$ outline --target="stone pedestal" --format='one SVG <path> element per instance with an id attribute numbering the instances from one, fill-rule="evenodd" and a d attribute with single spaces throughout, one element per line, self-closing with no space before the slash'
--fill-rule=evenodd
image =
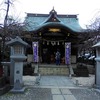
<path id="1" fill-rule="evenodd" d="M 14 61 L 14 85 L 12 90 L 10 91 L 13 92 L 24 92 L 25 89 L 22 77 L 23 75 L 23 59 L 24 61 L 27 57 L 23 55 L 24 56 L 11 56 L 11 57 Z"/>
<path id="2" fill-rule="evenodd" d="M 95 87 L 100 89 L 100 58 L 95 58 L 96 62 L 96 83 Z"/>
<path id="3" fill-rule="evenodd" d="M 14 75 L 14 86 L 12 90 L 10 91 L 13 92 L 23 92 L 24 91 L 23 86 L 24 86 L 23 83 L 22 79 L 23 71 L 23 62 L 15 62 Z"/>

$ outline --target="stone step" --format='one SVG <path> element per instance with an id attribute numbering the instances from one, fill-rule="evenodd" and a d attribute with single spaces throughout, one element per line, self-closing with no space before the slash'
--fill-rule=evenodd
<path id="1" fill-rule="evenodd" d="M 69 75 L 69 68 L 64 66 L 39 66 L 39 73 L 42 75 Z"/>

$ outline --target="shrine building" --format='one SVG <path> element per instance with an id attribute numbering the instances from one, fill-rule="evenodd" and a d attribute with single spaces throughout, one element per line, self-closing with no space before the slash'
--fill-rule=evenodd
<path id="1" fill-rule="evenodd" d="M 78 16 L 77 14 L 73 15 L 61 14 L 57 14 L 53 7 L 53 9 L 48 13 L 50 14 L 39 14 L 27 13 L 27 15 L 25 19 L 25 25 L 24 29 L 25 31 L 24 40 L 30 44 L 30 47 L 26 50 L 28 57 L 28 62 L 32 62 L 33 58 L 33 51 L 32 42 L 38 42 L 38 62 L 41 63 L 54 64 L 55 62 L 55 54 L 58 48 L 61 54 L 61 64 L 65 64 L 65 43 L 69 43 L 71 44 L 70 51 L 71 49 L 71 53 L 70 60 L 71 58 L 71 63 L 77 63 L 78 51 L 78 46 L 81 42 L 82 37 L 79 35 L 84 33 L 84 28 L 83 30 L 79 24 Z"/>

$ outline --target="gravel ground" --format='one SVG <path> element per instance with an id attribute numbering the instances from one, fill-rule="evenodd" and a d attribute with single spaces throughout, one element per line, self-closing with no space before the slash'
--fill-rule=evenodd
<path id="1" fill-rule="evenodd" d="M 100 100 L 100 93 L 96 91 L 93 89 L 70 89 L 71 93 L 74 95 L 77 100 Z"/>
<path id="2" fill-rule="evenodd" d="M 73 83 L 78 85 L 79 86 L 92 87 L 94 86 L 95 82 L 95 76 L 93 75 L 89 75 L 89 77 L 72 77 L 72 79 Z M 76 83 L 76 79 L 77 81 L 79 83 Z"/>
<path id="3" fill-rule="evenodd" d="M 50 100 L 54 99 L 52 97 L 51 88 L 55 88 L 55 87 L 58 83 L 60 81 L 62 86 L 65 86 L 66 87 L 63 83 L 62 85 L 63 81 L 65 81 L 65 77 L 61 83 L 61 79 L 63 78 L 59 77 L 59 79 L 57 76 L 57 81 L 56 78 L 52 80 L 51 80 L 52 78 L 47 77 L 48 80 L 44 79 L 46 80 L 39 80 L 43 82 L 41 83 L 45 83 L 46 81 L 46 85 L 48 82 L 50 86 L 50 81 L 53 85 L 55 83 L 56 85 L 50 88 L 38 88 L 40 87 L 35 88 L 34 85 L 35 87 L 35 82 L 36 78 L 35 77 L 25 76 L 27 77 L 23 77 L 24 83 L 26 87 L 27 88 L 23 94 L 19 93 L 14 94 L 10 92 L 7 93 L 1 96 L 0 95 L 0 100 Z M 98 92 L 94 89 L 84 88 L 84 86 L 92 86 L 94 83 L 94 76 L 89 76 L 91 77 L 73 77 L 72 79 L 75 85 L 76 80 L 78 80 L 80 86 L 81 85 L 82 85 L 82 89 L 81 87 L 79 88 L 80 87 L 76 88 L 78 87 L 73 88 L 69 88 L 69 89 L 71 91 L 72 95 L 74 95 L 77 100 L 100 100 L 100 92 Z M 57 82 L 57 84 L 56 84 L 54 80 L 56 80 Z M 67 82 L 68 83 L 67 85 L 69 86 L 68 84 L 70 84 L 71 83 Z M 65 90 L 68 89 L 68 86 L 66 89 L 65 87 Z M 40 85 L 41 87 L 41 84 Z"/>
<path id="4" fill-rule="evenodd" d="M 24 91 L 26 92 L 22 94 L 20 93 L 15 93 L 17 94 L 10 93 L 10 92 L 6 94 L 1 96 L 0 99 L 1 100 L 52 100 L 51 89 L 43 88 L 36 88 L 30 87 L 32 88 L 28 88 Z"/>
<path id="5" fill-rule="evenodd" d="M 27 87 L 27 88 L 23 94 L 19 93 L 16 93 L 14 94 L 10 92 L 5 94 L 1 96 L 0 95 L 0 100 L 53 100 L 51 90 L 51 88 L 39 88 L 31 87 Z M 85 88 L 81 89 L 83 88 L 79 88 L 75 89 L 77 88 L 68 89 L 71 91 L 72 95 L 74 95 L 76 99 L 77 100 L 100 100 L 100 92 L 98 92 L 94 89 L 89 89 Z M 63 88 L 65 92 L 66 90 L 67 92 L 68 88 Z M 62 94 L 60 95 L 64 95 L 66 94 Z M 69 100 L 69 98 L 67 99 Z"/>

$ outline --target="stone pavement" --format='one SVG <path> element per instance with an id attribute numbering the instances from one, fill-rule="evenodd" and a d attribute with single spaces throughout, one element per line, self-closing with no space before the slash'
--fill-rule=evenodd
<path id="1" fill-rule="evenodd" d="M 61 88 L 52 88 L 51 91 L 53 100 L 76 100 L 76 99 L 69 89 Z"/>
<path id="2" fill-rule="evenodd" d="M 43 87 L 43 86 L 46 87 L 75 87 L 76 86 L 71 79 L 67 76 L 41 76 L 40 81 L 40 86 Z"/>
<path id="3" fill-rule="evenodd" d="M 73 88 L 72 89 L 64 88 L 60 88 L 56 89 L 58 88 L 54 89 L 55 88 L 51 89 L 51 93 L 52 93 L 53 100 L 100 100 L 100 93 L 98 93 L 94 90 L 88 89 L 78 88 L 80 89 L 75 88 L 77 89 Z"/>
<path id="4" fill-rule="evenodd" d="M 69 79 L 71 78 L 64 76 L 42 76 L 40 79 L 40 84 L 38 84 L 35 82 L 35 78 L 33 77 L 28 77 L 25 78 L 24 76 L 24 81 L 26 89 L 24 93 L 22 94 L 19 93 L 17 94 L 10 93 L 10 92 L 4 95 L 0 96 L 0 100 L 100 100 L 100 91 L 99 93 L 96 89 L 85 87 L 79 87 L 74 84 L 72 80 Z"/>

